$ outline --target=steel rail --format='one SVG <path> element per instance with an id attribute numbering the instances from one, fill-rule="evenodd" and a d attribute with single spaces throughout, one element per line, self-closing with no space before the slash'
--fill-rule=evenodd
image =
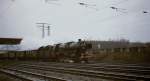
<path id="1" fill-rule="evenodd" d="M 63 73 L 67 73 L 71 74 L 80 75 L 91 77 L 104 78 L 114 79 L 117 80 L 115 79 L 121 80 L 123 80 L 128 81 L 126 80 L 130 81 L 145 80 L 150 80 L 150 77 L 142 76 L 135 75 L 131 74 L 120 73 L 114 72 L 109 72 L 99 71 L 95 71 L 83 70 L 79 69 L 65 68 L 51 67 L 47 67 L 32 65 L 25 65 L 21 67 L 24 67 L 34 69 L 42 70 L 46 71 L 50 71 Z"/>
<path id="2" fill-rule="evenodd" d="M 34 76 L 41 78 L 39 77 L 46 79 L 54 81 L 68 81 L 66 80 L 61 78 L 50 76 L 45 75 L 31 72 L 26 71 L 22 70 L 15 69 L 9 68 L 3 68 L 3 72 L 4 70 L 8 71 L 6 70 L 11 71 L 15 71 L 16 73 L 20 73 Z M 27 81 L 29 80 L 27 78 L 23 77 L 20 77 L 16 75 L 16 76 L 20 78 L 26 79 L 28 80 L 24 80 Z M 28 81 L 33 81 L 34 80 L 30 80 Z M 10 74 L 9 72 L 8 74 Z M 12 75 L 14 75 L 13 73 Z"/>

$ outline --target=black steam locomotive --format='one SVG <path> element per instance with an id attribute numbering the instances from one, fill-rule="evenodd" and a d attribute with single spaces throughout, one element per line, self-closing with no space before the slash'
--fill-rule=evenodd
<path id="1" fill-rule="evenodd" d="M 38 54 L 36 55 L 39 55 L 39 59 L 41 57 L 49 58 L 49 60 L 56 61 L 68 61 L 66 60 L 70 61 L 68 60 L 75 62 L 79 62 L 83 61 L 88 62 L 88 58 L 86 58 L 86 52 L 87 50 L 92 48 L 92 45 L 83 41 L 82 42 L 80 38 L 78 41 L 79 42 L 72 42 L 62 43 L 56 44 L 52 46 L 41 47 L 37 50 Z M 42 56 L 43 54 L 45 56 Z M 41 53 L 42 55 L 40 55 Z"/>
<path id="2" fill-rule="evenodd" d="M 89 43 L 84 42 L 86 41 L 81 41 L 81 39 L 79 39 L 78 42 L 73 42 L 61 43 L 53 45 L 49 45 L 44 47 L 40 47 L 39 49 L 35 50 L 17 51 L 11 51 L 7 53 L 1 54 L 0 55 L 0 59 L 6 59 L 27 60 L 35 60 L 50 61 L 64 62 L 68 61 L 73 62 L 82 62 L 80 61 L 88 62 L 88 58 L 85 56 L 87 56 L 86 52 L 87 50 L 92 48 L 92 45 Z"/>

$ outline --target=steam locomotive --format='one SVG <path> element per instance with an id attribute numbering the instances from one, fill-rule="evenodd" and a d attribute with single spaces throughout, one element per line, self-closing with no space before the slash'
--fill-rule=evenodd
<path id="1" fill-rule="evenodd" d="M 87 54 L 86 52 L 87 50 L 92 48 L 92 44 L 88 43 L 85 43 L 87 42 L 81 40 L 80 38 L 78 41 L 79 42 L 73 42 L 61 43 L 53 45 L 49 45 L 44 47 L 44 46 L 41 47 L 36 50 L 32 50 L 20 51 L 9 51 L 8 53 L 0 54 L 0 59 L 10 59 L 25 60 L 37 60 L 48 61 L 63 62 L 67 61 L 74 62 L 82 62 L 80 61 L 88 62 Z"/>
<path id="2" fill-rule="evenodd" d="M 42 55 L 45 55 L 44 56 L 45 58 L 49 58 L 53 61 L 63 61 L 67 60 L 65 61 L 70 60 L 71 62 L 71 60 L 75 62 L 79 62 L 83 61 L 88 62 L 88 58 L 86 58 L 86 52 L 87 50 L 92 48 L 92 45 L 83 41 L 82 42 L 80 38 L 78 41 L 79 42 L 72 42 L 62 43 L 56 44 L 52 46 L 40 47 L 37 51 L 40 59 L 40 57 L 44 57 Z M 40 54 L 41 54 L 42 54 L 41 56 Z"/>

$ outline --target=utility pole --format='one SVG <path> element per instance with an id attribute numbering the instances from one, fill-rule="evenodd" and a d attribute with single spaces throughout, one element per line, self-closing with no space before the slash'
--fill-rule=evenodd
<path id="1" fill-rule="evenodd" d="M 48 32 L 47 35 L 50 36 L 50 26 L 47 27 Z"/>
<path id="2" fill-rule="evenodd" d="M 47 33 L 49 37 L 50 33 L 50 27 L 48 23 L 37 23 L 35 24 L 40 24 L 42 26 L 37 26 L 42 28 L 42 38 L 46 37 L 45 36 L 45 28 L 47 28 L 48 33 Z"/>

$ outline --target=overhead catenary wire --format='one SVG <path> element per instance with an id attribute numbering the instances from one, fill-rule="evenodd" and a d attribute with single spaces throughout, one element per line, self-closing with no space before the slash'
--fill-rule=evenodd
<path id="1" fill-rule="evenodd" d="M 126 9 L 115 7 L 113 6 L 109 7 L 117 12 L 127 13 L 126 10 Z"/>
<path id="2" fill-rule="evenodd" d="M 121 12 L 125 14 L 128 12 L 124 10 L 128 10 L 123 8 L 117 7 L 116 6 L 117 5 L 122 4 L 130 0 L 120 0 L 122 1 L 118 1 L 118 2 L 113 4 L 114 6 L 111 6 L 112 4 L 108 4 L 107 6 L 104 6 L 105 8 L 110 9 L 115 9 L 113 10 L 117 12 Z M 97 7 L 97 5 L 95 4 L 90 4 L 82 2 L 79 2 L 78 4 L 86 6 L 93 6 Z M 48 2 L 50 1 L 51 2 L 56 2 L 61 0 L 44 0 Z M 145 10 L 141 12 L 144 14 L 147 14 L 149 12 Z M 5 8 L 5 11 L 10 10 L 8 9 L 12 7 L 11 6 L 10 4 L 6 10 Z M 110 19 L 114 17 L 111 17 L 109 18 L 104 19 L 106 21 L 106 19 Z M 117 15 L 113 16 L 116 17 L 121 15 Z M 14 1 L 16 0 L 11 0 Z M 1 12 L 4 13 L 6 12 Z M 99 10 L 101 9 L 97 9 Z M 103 8 L 102 10 L 104 10 Z M 101 11 L 97 11 L 99 12 Z M 125 12 L 124 13 L 124 11 L 125 11 Z M 117 14 L 117 13 L 116 12 L 116 14 Z M 121 13 L 119 13 L 119 14 L 120 14 Z M 103 20 L 103 19 L 102 19 L 102 20 Z"/>
<path id="3" fill-rule="evenodd" d="M 128 9 L 119 8 L 119 7 L 111 6 L 108 8 L 116 10 L 116 12 L 118 12 L 118 13 L 116 13 L 116 15 L 111 16 L 99 20 L 99 21 L 96 21 L 100 23 L 108 21 L 120 17 L 120 16 L 124 16 L 128 14 L 128 15 L 132 13 L 137 14 L 141 13 L 141 11 L 130 11 Z M 143 14 L 148 14 L 148 11 L 145 10 L 145 11 L 144 10 L 142 11 Z M 123 2 L 125 2 L 125 1 L 129 1 L 129 0 L 122 1 L 115 5 L 119 5 L 119 4 L 122 4 Z M 119 12 L 122 12 L 122 14 L 120 13 Z M 124 13 L 123 11 L 125 11 Z M 128 14 L 129 11 L 129 14 Z M 118 12 L 118 11 L 120 11 Z M 137 12 L 137 13 L 136 13 Z"/>
<path id="4" fill-rule="evenodd" d="M 103 15 L 103 13 L 101 12 L 103 12 L 107 9 L 108 10 L 109 9 L 110 10 L 111 8 L 112 12 L 114 8 L 114 12 L 117 12 L 115 13 L 116 15 L 111 16 L 113 17 L 110 16 L 103 19 L 101 20 L 105 20 L 105 21 L 110 19 L 121 15 L 129 13 L 128 12 L 128 10 L 124 8 L 117 7 L 117 5 L 121 4 L 125 3 L 125 1 L 127 2 L 129 0 L 123 0 L 123 1 L 117 3 L 119 4 L 115 5 L 109 4 L 105 6 L 100 9 L 99 7 L 99 10 L 96 12 L 92 14 L 94 15 L 98 14 L 97 15 Z M 90 15 L 89 13 L 88 15 Z M 113 8 L 113 9 L 112 10 L 112 8 Z M 100 14 L 100 13 L 101 13 L 102 14 Z M 87 15 L 86 16 L 87 18 Z M 98 18 L 98 17 L 97 16 L 97 18 Z"/>
<path id="5" fill-rule="evenodd" d="M 142 12 L 139 9 L 138 11 L 130 11 L 130 12 L 124 14 L 120 14 L 120 15 L 118 14 L 118 15 L 113 15 L 113 16 L 111 16 L 99 20 L 101 20 L 95 21 L 99 23 L 102 23 L 107 21 L 110 21 L 115 19 L 121 17 L 121 16 L 130 15 L 130 14 L 134 14 L 134 16 L 137 16 L 137 18 L 139 17 L 140 14 L 148 14 L 148 12 L 147 11 L 144 13 L 144 11 Z M 138 16 L 137 15 L 138 15 Z M 142 16 L 142 15 L 141 16 Z"/>
<path id="6" fill-rule="evenodd" d="M 116 7 L 116 6 L 124 3 L 130 0 L 123 0 L 118 2 L 117 2 L 113 4 L 109 4 L 98 10 L 104 10 L 105 8 L 109 9 L 107 8 L 112 8 L 113 7 L 118 10 L 126 10 L 118 7 Z"/>
<path id="7" fill-rule="evenodd" d="M 126 15 L 127 13 L 121 15 L 117 15 L 109 17 L 102 19 L 101 23 L 102 21 L 103 23 L 103 19 L 105 21 L 110 20 L 116 18 L 120 16 Z M 117 9 L 119 8 L 113 7 L 110 8 L 118 10 Z M 130 11 L 130 13 L 128 15 L 132 13 L 134 13 L 134 11 Z M 147 11 L 143 11 L 143 13 L 149 13 Z M 122 2 L 119 2 L 120 5 Z M 135 12 L 139 12 L 141 11 L 137 11 Z M 123 9 L 126 10 L 128 9 Z M 125 0 L 127 1 L 129 0 Z"/>
<path id="8" fill-rule="evenodd" d="M 99 14 L 108 9 L 112 9 L 109 7 L 113 7 L 112 6 L 117 8 L 118 10 L 118 12 L 127 13 L 127 10 L 123 8 L 118 7 L 116 6 L 127 2 L 130 0 L 122 0 L 120 1 L 119 1 L 115 3 L 111 4 L 113 3 L 110 3 L 104 6 L 100 7 L 99 8 L 97 4 L 96 7 L 97 7 L 96 10 L 97 12 L 86 13 L 86 16 L 93 14 L 94 15 L 95 14 Z M 79 1 L 78 0 L 78 2 L 79 2 Z M 84 15 L 85 15 L 85 14 L 84 13 Z"/>
<path id="9" fill-rule="evenodd" d="M 84 6 L 88 8 L 94 9 L 94 10 L 98 11 L 98 8 L 95 7 L 98 5 L 92 4 L 85 3 L 83 2 L 79 2 L 78 4 L 82 6 Z"/>
<path id="10" fill-rule="evenodd" d="M 149 12 L 144 10 L 143 12 L 144 14 L 149 13 Z"/>
<path id="11" fill-rule="evenodd" d="M 117 2 L 113 4 L 111 3 L 101 8 L 99 8 L 99 11 L 110 8 L 112 6 L 116 6 L 124 3 L 128 1 L 129 0 L 123 0 L 118 2 Z"/>

